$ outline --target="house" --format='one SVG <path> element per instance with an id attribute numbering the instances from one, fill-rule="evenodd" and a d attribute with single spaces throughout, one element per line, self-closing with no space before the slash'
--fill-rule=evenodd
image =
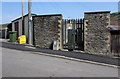
<path id="1" fill-rule="evenodd" d="M 12 24 L 10 23 L 6 23 L 8 24 L 1 24 L 0 27 L 0 38 L 3 38 L 8 39 L 9 37 L 9 31 L 13 30 L 12 29 Z"/>
<path id="2" fill-rule="evenodd" d="M 38 15 L 32 14 L 32 27 L 31 29 L 32 33 L 31 31 L 32 38 L 31 36 L 32 41 L 32 45 L 37 46 L 35 47 L 46 48 L 52 48 L 53 41 L 58 40 L 59 40 L 60 43 L 61 41 L 60 34 L 58 33 L 62 33 L 60 31 L 61 22 L 62 20 L 62 16 L 61 14 L 57 14 L 43 15 Z M 22 22 L 22 17 L 16 19 L 12 21 L 12 31 L 17 31 L 17 37 L 18 37 L 22 35 L 26 35 L 27 37 L 27 43 L 30 44 L 29 42 L 28 42 L 30 38 L 29 37 L 29 33 L 30 35 L 29 30 L 28 19 L 28 15 L 29 14 L 23 16 L 23 25 Z M 59 43 L 60 44 L 59 47 L 62 45 Z"/>
<path id="3" fill-rule="evenodd" d="M 28 44 L 29 36 L 29 31 L 28 18 L 28 14 L 27 14 L 23 16 L 23 20 L 22 20 L 22 17 L 20 17 L 16 19 L 11 22 L 12 24 L 12 31 L 17 31 L 17 37 L 21 36 L 22 35 L 26 35 L 28 40 L 27 41 Z M 32 17 L 36 15 L 34 14 L 32 14 Z M 33 31 L 30 33 L 33 34 Z M 23 23 L 21 22 L 23 21 Z M 23 28 L 23 26 L 24 26 L 24 27 Z M 32 39 L 32 41 L 33 41 L 33 40 Z"/>
<path id="4" fill-rule="evenodd" d="M 111 41 L 110 39 L 111 43 L 111 53 L 115 53 L 115 55 L 118 55 L 120 52 L 120 48 L 119 50 L 120 46 L 120 27 L 116 25 L 111 25 L 110 28 L 110 33 L 111 37 L 110 35 Z"/>

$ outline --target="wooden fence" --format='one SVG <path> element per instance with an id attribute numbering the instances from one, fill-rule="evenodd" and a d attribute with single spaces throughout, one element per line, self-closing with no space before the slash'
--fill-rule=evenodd
<path id="1" fill-rule="evenodd" d="M 113 30 L 115 31 L 111 31 L 111 53 L 115 56 L 120 56 L 120 30 Z"/>

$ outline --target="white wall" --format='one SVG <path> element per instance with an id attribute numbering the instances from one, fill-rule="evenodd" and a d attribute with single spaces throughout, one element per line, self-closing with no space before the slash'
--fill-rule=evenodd
<path id="1" fill-rule="evenodd" d="M 24 19 L 24 33 L 27 37 L 28 39 L 28 32 L 29 34 L 28 27 L 28 17 L 27 15 Z"/>
<path id="2" fill-rule="evenodd" d="M 28 40 L 29 38 L 29 34 L 28 21 L 28 16 L 25 16 L 24 19 L 24 35 L 28 36 L 27 37 Z M 19 19 L 13 22 L 12 23 L 12 31 L 15 31 L 15 28 L 14 23 L 18 21 L 19 23 L 19 28 L 18 26 L 19 30 L 19 34 L 18 32 L 19 36 L 21 36 L 23 31 L 22 26 L 22 19 Z M 33 36 L 33 31 L 32 33 L 32 38 Z M 33 30 L 33 28 L 30 29 Z M 33 42 L 33 39 L 32 40 Z"/>
<path id="3" fill-rule="evenodd" d="M 12 31 L 15 31 L 14 22 L 12 22 Z"/>
<path id="4" fill-rule="evenodd" d="M 22 19 L 20 19 L 19 22 L 19 36 L 23 35 L 22 34 Z"/>

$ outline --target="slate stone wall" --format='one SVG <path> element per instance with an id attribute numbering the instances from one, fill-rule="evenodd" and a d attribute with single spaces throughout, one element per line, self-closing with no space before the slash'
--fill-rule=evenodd
<path id="1" fill-rule="evenodd" d="M 59 48 L 61 44 L 60 41 L 61 43 L 61 33 L 60 35 L 61 31 L 61 27 L 62 15 L 60 14 L 57 15 L 42 15 L 34 16 L 33 19 L 33 23 L 34 31 L 33 29 L 34 33 L 34 38 L 33 36 L 34 40 L 34 45 L 37 47 L 44 48 L 48 48 L 52 49 L 53 43 L 54 40 L 58 40 L 59 42 Z"/>
<path id="2" fill-rule="evenodd" d="M 86 12 L 84 15 L 85 20 L 85 24 L 84 27 L 85 25 L 84 32 L 85 33 L 84 38 L 85 39 L 84 42 L 85 52 L 91 53 L 95 53 L 99 54 L 97 53 L 101 54 L 105 54 L 105 55 L 110 53 L 110 33 L 108 28 L 110 24 L 110 12 L 108 11 L 106 12 Z"/>

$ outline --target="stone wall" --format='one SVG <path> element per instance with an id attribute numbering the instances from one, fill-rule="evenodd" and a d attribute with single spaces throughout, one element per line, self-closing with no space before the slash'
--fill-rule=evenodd
<path id="1" fill-rule="evenodd" d="M 33 17 L 33 25 L 34 31 L 33 29 L 34 33 L 34 36 L 33 34 L 34 37 L 33 36 L 34 39 L 34 45 L 37 47 L 44 48 L 48 48 L 52 49 L 53 43 L 54 40 L 58 40 L 59 42 L 59 50 L 61 46 L 61 33 L 60 35 L 61 31 L 61 27 L 62 15 L 60 14 L 56 14 L 58 15 L 38 15 Z"/>
<path id="2" fill-rule="evenodd" d="M 84 15 L 85 20 L 85 24 L 84 33 L 85 33 L 84 38 L 85 39 L 84 42 L 85 52 L 92 53 L 103 54 L 107 55 L 106 54 L 110 53 L 110 33 L 108 28 L 110 24 L 110 12 L 108 11 L 104 12 L 86 12 Z"/>

